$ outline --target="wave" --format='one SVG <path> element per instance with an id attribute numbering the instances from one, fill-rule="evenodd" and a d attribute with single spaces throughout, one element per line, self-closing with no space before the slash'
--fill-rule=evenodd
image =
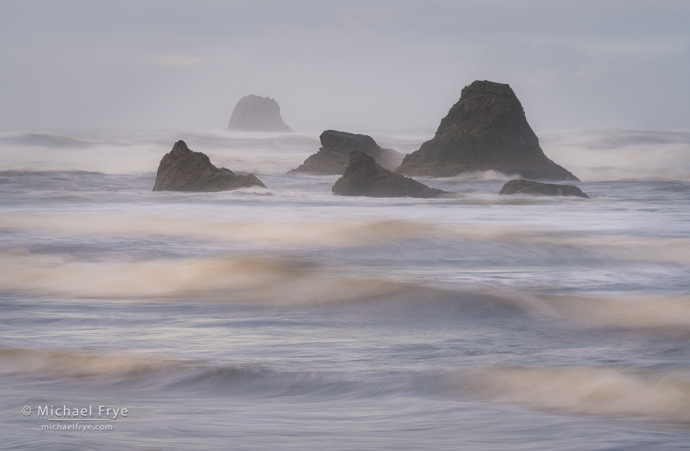
<path id="1" fill-rule="evenodd" d="M 368 300 L 393 296 L 406 290 L 410 293 L 416 292 L 411 285 L 382 279 L 332 275 L 309 263 L 300 260 L 252 257 L 222 257 L 176 260 L 159 260 L 127 263 L 109 262 L 94 263 L 74 260 L 5 254 L 0 257 L 0 290 L 6 292 L 72 296 L 87 298 L 160 298 L 219 297 L 229 302 L 264 303 L 278 305 L 307 305 Z"/>
<path id="2" fill-rule="evenodd" d="M 120 131 L 72 133 L 0 133 L 0 167 L 14 170 L 79 170 L 114 174 L 155 172 L 161 158 L 178 139 L 185 139 L 192 149 L 206 153 L 215 164 L 227 167 L 234 171 L 264 174 L 283 174 L 299 165 L 319 148 L 318 133 L 308 134 L 293 133 L 287 134 L 233 133 L 225 131 L 210 131 L 193 133 L 160 130 L 156 131 Z M 674 132 L 620 130 L 589 130 L 578 132 L 540 133 L 543 147 L 547 156 L 573 172 L 584 181 L 642 180 L 690 180 L 690 133 Z M 378 132 L 373 135 L 383 147 L 389 147 L 407 153 L 417 150 L 422 142 L 430 138 L 433 133 L 426 136 L 402 131 L 390 133 Z M 502 174 L 489 172 L 484 174 L 470 174 L 461 176 L 456 180 L 506 180 Z"/>
<path id="3" fill-rule="evenodd" d="M 455 390 L 489 398 L 499 402 L 517 404 L 537 409 L 588 414 L 649 417 L 680 423 L 690 423 L 690 377 L 682 373 L 629 370 L 614 368 L 487 368 L 467 376 L 457 376 L 449 385 Z"/>
<path id="4" fill-rule="evenodd" d="M 520 314 L 547 321 L 567 321 L 578 327 L 637 330 L 690 337 L 690 297 L 686 296 L 564 296 L 536 296 L 507 289 L 490 289 L 449 284 L 435 285 L 412 283 L 381 276 L 362 276 L 355 273 L 337 272 L 304 260 L 289 258 L 247 256 L 217 257 L 177 260 L 173 259 L 132 262 L 92 262 L 55 257 L 15 254 L 0 254 L 0 292 L 45 296 L 65 296 L 84 299 L 165 300 L 178 302 L 201 301 L 280 307 L 349 306 L 371 309 L 367 314 L 388 317 L 433 317 L 450 318 L 481 313 L 492 316 Z"/>
<path id="5" fill-rule="evenodd" d="M 615 296 L 589 297 L 564 296 L 541 298 L 540 301 L 532 304 L 533 312 L 544 317 L 558 317 L 572 320 L 582 325 L 590 327 L 632 329 L 644 329 L 671 334 L 679 333 L 685 335 L 690 334 L 690 296 L 632 295 L 619 295 Z"/>
<path id="6" fill-rule="evenodd" d="M 516 251 L 527 255 L 548 257 L 556 252 L 579 250 L 586 252 L 599 260 L 679 264 L 690 264 L 690 239 L 684 238 L 613 236 L 602 235 L 588 236 L 575 232 L 547 230 L 530 227 L 498 225 L 466 225 L 461 228 L 424 221 L 390 220 L 358 220 L 298 222 L 235 222 L 207 219 L 193 219 L 164 216 L 113 215 L 10 213 L 0 216 L 0 231 L 26 231 L 68 235 L 120 236 L 161 236 L 239 242 L 258 246 L 283 249 L 356 248 L 397 244 L 406 245 L 412 240 L 425 240 L 461 243 L 487 243 L 516 246 Z"/>
<path id="7" fill-rule="evenodd" d="M 26 133 L 22 134 L 16 134 L 0 136 L 0 143 L 12 144 L 14 145 L 32 147 L 41 147 L 62 149 L 77 148 L 86 148 L 91 147 L 95 144 L 88 140 L 60 135 L 40 133 Z"/>
<path id="8" fill-rule="evenodd" d="M 590 130 L 578 132 L 545 133 L 541 136 L 542 146 L 548 157 L 567 168 L 584 181 L 664 180 L 690 180 L 690 133 L 682 132 L 640 131 L 630 130 Z"/>
<path id="9" fill-rule="evenodd" d="M 82 378 L 108 375 L 113 376 L 123 376 L 139 374 L 154 371 L 177 362 L 153 358 L 122 355 L 104 355 L 85 352 L 76 352 L 56 350 L 20 348 L 0 348 L 0 375 L 27 375 L 49 377 Z"/>
<path id="10" fill-rule="evenodd" d="M 14 255 L 4 259 L 0 253 L 0 292 L 33 296 L 55 296 L 86 300 L 101 299 L 148 302 L 207 302 L 272 307 L 353 307 L 366 316 L 379 316 L 389 318 L 443 318 L 488 312 L 493 315 L 523 313 L 532 301 L 528 298 L 479 290 L 453 290 L 379 277 L 339 274 L 304 260 L 246 256 L 136 262 L 125 263 L 107 262 L 98 263 L 21 255 Z"/>
<path id="11" fill-rule="evenodd" d="M 25 382 L 69 380 L 99 384 L 126 386 L 129 391 L 133 389 L 228 393 L 232 391 L 251 392 L 255 395 L 272 396 L 291 396 L 307 394 L 315 394 L 332 398 L 343 395 L 374 396 L 421 385 L 418 377 L 396 378 L 396 382 L 383 378 L 367 381 L 359 381 L 343 373 L 284 370 L 268 367 L 254 363 L 229 363 L 187 359 L 169 359 L 157 357 L 101 353 L 90 351 L 19 348 L 0 348 L 0 377 L 20 377 Z"/>
<path id="12" fill-rule="evenodd" d="M 142 132 L 122 131 L 53 134 L 49 133 L 0 133 L 0 167 L 6 170 L 31 171 L 83 171 L 110 174 L 154 173 L 161 159 L 178 139 L 184 139 L 193 150 L 203 152 L 208 155 L 213 163 L 240 173 L 282 174 L 302 163 L 307 156 L 319 149 L 318 135 L 291 133 L 234 133 L 222 131 L 199 132 L 195 133 L 167 131 L 154 131 Z"/>
<path id="13" fill-rule="evenodd" d="M 229 363 L 187 359 L 169 359 L 145 355 L 124 355 L 90 351 L 18 348 L 0 348 L 0 377 L 11 378 L 19 377 L 26 382 L 49 380 L 53 383 L 57 380 L 126 385 L 129 390 L 134 389 L 229 393 L 249 393 L 266 396 L 291 396 L 308 394 L 331 398 L 342 396 L 373 397 L 402 392 L 421 394 L 451 395 L 478 400 L 523 406 L 532 409 L 568 413 L 651 418 L 678 424 L 690 424 L 690 379 L 686 373 L 670 371 L 593 367 L 560 368 L 494 367 L 458 372 L 439 370 L 424 373 L 416 372 L 349 373 L 334 371 L 309 371 L 272 368 L 253 363 Z"/>

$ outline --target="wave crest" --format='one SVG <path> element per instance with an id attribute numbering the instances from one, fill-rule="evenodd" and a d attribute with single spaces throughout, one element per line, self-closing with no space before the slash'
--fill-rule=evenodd
<path id="1" fill-rule="evenodd" d="M 531 368 L 494 368 L 484 370 L 456 383 L 456 387 L 503 402 L 519 404 L 539 409 L 591 414 L 653 417 L 675 422 L 690 423 L 690 379 L 685 375 L 680 374 L 631 371 L 609 368 L 569 368 L 565 369 Z"/>

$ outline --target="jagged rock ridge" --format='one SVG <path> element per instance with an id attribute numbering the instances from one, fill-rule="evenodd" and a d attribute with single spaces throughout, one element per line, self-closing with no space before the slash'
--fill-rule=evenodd
<path id="1" fill-rule="evenodd" d="M 290 127 L 285 124 L 281 116 L 279 104 L 273 99 L 269 97 L 264 97 L 253 95 L 243 97 L 236 105 L 231 116 L 228 126 L 228 130 L 243 131 L 256 131 L 269 132 L 292 131 Z"/>
<path id="2" fill-rule="evenodd" d="M 383 168 L 370 156 L 359 150 L 350 153 L 347 167 L 342 177 L 338 179 L 332 188 L 334 194 L 346 196 L 391 197 L 405 197 L 428 198 L 438 197 L 452 194 L 438 189 L 432 188 L 414 180 L 392 172 Z"/>
<path id="3" fill-rule="evenodd" d="M 253 186 L 266 187 L 254 174 L 243 175 L 237 175 L 228 169 L 224 168 L 219 168 L 212 164 L 208 156 L 200 152 L 194 152 L 190 150 L 184 141 L 180 140 L 175 143 L 171 151 L 164 156 L 160 162 L 153 191 L 176 191 L 207 192 L 224 191 Z"/>
<path id="4" fill-rule="evenodd" d="M 403 154 L 392 149 L 382 148 L 368 135 L 350 133 L 332 130 L 326 130 L 320 135 L 321 147 L 318 152 L 308 157 L 299 167 L 288 172 L 288 175 L 301 172 L 325 175 L 342 175 L 347 167 L 350 153 L 354 151 L 360 151 L 372 157 L 385 169 L 392 170 L 399 166 L 404 156 Z"/>
<path id="5" fill-rule="evenodd" d="M 549 184 L 526 180 L 518 180 L 510 180 L 504 185 L 499 193 L 501 195 L 523 194 L 547 196 L 575 196 L 585 198 L 589 198 L 589 196 L 576 186 L 571 185 Z"/>
<path id="6" fill-rule="evenodd" d="M 423 143 L 420 149 L 406 156 L 396 173 L 414 176 L 454 176 L 464 172 L 495 170 L 508 174 L 518 174 L 527 179 L 578 180 L 573 174 L 547 158 L 540 147 L 538 138 L 528 124 L 522 105 L 509 85 L 485 81 L 476 81 L 462 89 L 461 97 L 441 122 L 433 139 Z"/>

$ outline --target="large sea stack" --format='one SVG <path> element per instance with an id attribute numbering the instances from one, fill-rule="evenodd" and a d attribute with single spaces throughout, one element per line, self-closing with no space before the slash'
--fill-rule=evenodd
<path id="1" fill-rule="evenodd" d="M 399 166 L 404 156 L 403 154 L 392 149 L 382 148 L 368 135 L 350 133 L 332 130 L 326 130 L 320 135 L 321 147 L 318 152 L 308 157 L 299 167 L 288 172 L 288 174 L 301 173 L 308 173 L 324 175 L 342 175 L 347 167 L 350 153 L 354 151 L 360 151 L 372 157 L 385 169 L 392 170 Z"/>
<path id="2" fill-rule="evenodd" d="M 280 107 L 276 101 L 269 97 L 263 97 L 252 94 L 243 98 L 238 102 L 233 111 L 228 126 L 228 130 L 243 131 L 278 132 L 286 132 L 293 131 L 284 122 L 280 113 Z"/>
<path id="3" fill-rule="evenodd" d="M 175 143 L 172 150 L 164 156 L 160 162 L 153 191 L 175 191 L 208 192 L 224 191 L 253 186 L 266 187 L 254 174 L 243 175 L 237 175 L 228 169 L 224 168 L 218 168 L 211 163 L 207 155 L 200 152 L 194 152 L 189 149 L 184 141 L 180 140 Z"/>
<path id="4" fill-rule="evenodd" d="M 493 170 L 508 174 L 517 174 L 527 179 L 568 180 L 578 180 L 573 174 L 547 158 L 540 147 L 538 138 L 528 124 L 522 105 L 509 85 L 485 81 L 475 81 L 462 90 L 461 97 L 441 122 L 433 139 L 423 143 L 420 149 L 406 156 L 396 173 L 414 176 L 433 176 L 442 177 L 455 176 L 461 173 Z"/>
<path id="5" fill-rule="evenodd" d="M 333 194 L 348 196 L 389 197 L 401 197 L 432 198 L 452 194 L 441 190 L 429 187 L 414 180 L 392 172 L 383 168 L 370 156 L 361 151 L 352 151 L 349 156 L 349 163 L 342 177 L 338 179 L 332 188 Z"/>

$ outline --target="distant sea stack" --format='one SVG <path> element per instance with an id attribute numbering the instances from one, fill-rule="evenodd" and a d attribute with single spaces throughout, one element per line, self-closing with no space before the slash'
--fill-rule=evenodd
<path id="1" fill-rule="evenodd" d="M 459 100 L 442 120 L 433 139 L 423 143 L 419 150 L 407 155 L 396 172 L 404 175 L 448 177 L 467 172 L 494 170 L 507 174 L 518 174 L 527 179 L 568 180 L 578 180 L 573 174 L 547 158 L 540 147 L 538 138 L 528 124 L 522 105 L 509 85 L 485 81 L 475 81 L 463 89 Z"/>
<path id="2" fill-rule="evenodd" d="M 399 166 L 405 155 L 392 149 L 381 148 L 369 135 L 356 134 L 332 130 L 326 130 L 320 135 L 321 147 L 319 151 L 306 159 L 302 165 L 288 172 L 288 174 L 301 173 L 310 173 L 324 175 L 342 175 L 347 167 L 350 153 L 354 151 L 359 151 L 372 157 L 385 169 L 392 170 Z"/>
<path id="3" fill-rule="evenodd" d="M 507 195 L 522 194 L 546 196 L 573 196 L 585 198 L 589 198 L 589 196 L 577 187 L 572 185 L 549 184 L 526 180 L 511 180 L 505 184 L 498 195 Z"/>
<path id="4" fill-rule="evenodd" d="M 350 153 L 347 167 L 342 177 L 338 179 L 332 188 L 332 192 L 337 195 L 350 196 L 389 197 L 404 197 L 427 198 L 439 197 L 452 194 L 441 190 L 429 187 L 414 180 L 392 172 L 383 168 L 370 156 L 358 150 Z"/>
<path id="5" fill-rule="evenodd" d="M 153 191 L 178 191 L 201 192 L 213 192 L 231 190 L 246 187 L 257 186 L 266 188 L 264 184 L 252 174 L 246 175 L 237 175 L 225 168 L 218 168 L 211 163 L 207 155 L 200 152 L 194 152 L 189 149 L 184 141 L 180 140 L 175 143 L 172 150 L 164 156 L 160 162 Z"/>
<path id="6" fill-rule="evenodd" d="M 290 127 L 285 124 L 280 113 L 280 107 L 276 101 L 269 97 L 262 97 L 252 94 L 241 99 L 236 105 L 231 116 L 228 126 L 228 130 L 243 131 L 278 132 L 288 132 L 292 131 Z"/>

